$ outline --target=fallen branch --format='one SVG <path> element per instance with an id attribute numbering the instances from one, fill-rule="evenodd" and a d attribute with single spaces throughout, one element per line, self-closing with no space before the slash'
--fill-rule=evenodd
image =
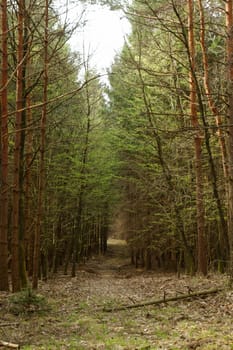
<path id="1" fill-rule="evenodd" d="M 161 299 L 140 303 L 136 304 L 126 305 L 118 307 L 108 308 L 104 308 L 103 311 L 108 312 L 119 311 L 127 309 L 136 308 L 153 305 L 157 305 L 168 302 L 173 301 L 174 301 L 193 298 L 206 296 L 211 294 L 215 294 L 220 292 L 224 289 L 218 289 L 214 288 L 216 289 L 211 289 L 203 291 L 196 292 L 177 296 L 165 298 L 165 296 Z"/>
<path id="2" fill-rule="evenodd" d="M 7 322 L 5 323 L 0 323 L 0 328 L 3 327 L 9 327 L 14 326 L 12 327 L 17 326 L 19 325 L 19 322 Z"/>
<path id="3" fill-rule="evenodd" d="M 17 344 L 12 343 L 0 340 L 0 347 L 6 347 L 16 349 L 20 349 L 20 346 Z"/>

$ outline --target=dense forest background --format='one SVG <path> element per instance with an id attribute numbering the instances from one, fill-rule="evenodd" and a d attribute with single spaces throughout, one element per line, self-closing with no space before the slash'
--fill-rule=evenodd
<path id="1" fill-rule="evenodd" d="M 208 270 L 228 271 L 232 281 L 233 277 L 233 31 L 232 1 L 204 0 L 135 1 L 130 5 L 124 6 L 124 11 L 133 28 L 109 72 L 109 85 L 104 85 L 99 75 L 90 67 L 88 59 L 83 63 L 81 53 L 71 51 L 68 41 L 75 29 L 83 24 L 81 20 L 71 26 L 68 22 L 62 22 L 53 2 L 24 0 L 13 1 L 1 0 L 1 190 L 0 213 L 0 290 L 20 290 L 32 282 L 33 288 L 37 288 L 39 278 L 47 279 L 49 275 L 60 269 L 75 276 L 77 264 L 96 253 L 106 253 L 108 234 L 116 232 L 127 241 L 132 253 L 132 262 L 137 266 L 171 271 L 207 274 Z"/>

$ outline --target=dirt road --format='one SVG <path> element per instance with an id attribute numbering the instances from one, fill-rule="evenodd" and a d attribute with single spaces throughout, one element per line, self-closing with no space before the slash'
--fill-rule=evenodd
<path id="1" fill-rule="evenodd" d="M 144 350 L 148 349 L 181 350 L 191 349 L 214 350 L 233 350 L 233 293 L 228 291 L 202 299 L 165 303 L 159 306 L 153 306 L 107 313 L 102 310 L 107 307 L 115 307 L 125 304 L 133 304 L 151 300 L 185 293 L 189 290 L 197 291 L 222 286 L 226 283 L 226 276 L 220 275 L 214 275 L 207 278 L 193 278 L 185 275 L 178 279 L 176 275 L 136 270 L 131 266 L 127 247 L 123 241 L 111 240 L 109 244 L 109 250 L 105 257 L 100 256 L 91 258 L 85 265 L 79 266 L 77 277 L 73 278 L 59 274 L 47 282 L 40 282 L 39 292 L 48 303 L 49 309 L 29 307 L 29 312 L 14 314 L 10 313 L 9 299 L 6 295 L 0 311 L 1 323 L 10 325 L 4 327 L 0 325 L 0 340 L 10 341 L 21 344 L 21 350 L 67 350 Z"/>

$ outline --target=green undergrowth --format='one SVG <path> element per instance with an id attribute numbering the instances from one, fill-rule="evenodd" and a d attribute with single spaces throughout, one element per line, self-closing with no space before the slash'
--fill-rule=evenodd
<path id="1" fill-rule="evenodd" d="M 211 287 L 211 280 L 186 278 L 178 280 L 176 276 L 146 275 L 134 275 L 129 278 L 120 278 L 115 271 L 110 279 L 103 274 L 102 276 L 85 273 L 78 279 L 61 279 L 54 283 L 41 285 L 41 294 L 28 290 L 7 297 L 8 303 L 8 308 L 0 312 L 1 322 L 9 324 L 8 328 L 0 328 L 1 335 L 0 339 L 19 344 L 21 350 L 183 350 L 233 350 L 233 343 L 232 304 L 233 292 L 226 291 L 204 298 L 193 298 L 171 302 L 164 302 L 159 305 L 153 305 L 116 311 L 115 308 L 126 304 L 130 305 L 149 300 L 155 300 L 162 294 L 161 287 L 172 293 L 179 291 L 186 293 L 187 285 L 196 290 L 205 290 Z M 113 308 L 113 312 L 105 312 L 104 308 Z"/>
<path id="2" fill-rule="evenodd" d="M 28 288 L 12 295 L 8 298 L 8 308 L 9 312 L 15 315 L 31 314 L 33 313 L 42 314 L 47 312 L 51 309 L 45 297 L 39 294 L 36 294 L 32 289 Z"/>
<path id="3" fill-rule="evenodd" d="M 26 350 L 137 350 L 187 350 L 191 349 L 212 350 L 233 350 L 232 337 L 227 328 L 216 325 L 208 325 L 208 320 L 197 319 L 194 310 L 190 309 L 188 303 L 184 306 L 167 304 L 161 307 L 148 307 L 107 313 L 101 310 L 91 309 L 90 305 L 82 305 L 82 309 L 78 307 L 66 314 L 60 314 L 59 320 L 55 315 L 58 315 L 58 310 L 53 310 L 49 317 L 45 315 L 44 320 L 44 325 L 49 324 L 53 325 L 53 329 L 45 328 L 45 335 L 37 338 L 35 344 L 21 346 L 21 349 Z M 57 308 L 57 303 L 52 306 Z"/>

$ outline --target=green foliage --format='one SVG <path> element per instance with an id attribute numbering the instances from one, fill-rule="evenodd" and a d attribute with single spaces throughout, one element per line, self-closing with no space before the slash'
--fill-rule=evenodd
<path id="1" fill-rule="evenodd" d="M 42 250 L 51 271 L 76 255 L 78 261 L 94 250 L 99 251 L 101 240 L 108 232 L 117 215 L 122 220 L 123 234 L 134 248 L 140 247 L 151 251 L 160 264 L 163 257 L 180 256 L 184 264 L 184 250 L 189 246 L 195 255 L 196 238 L 195 179 L 195 165 L 193 141 L 195 133 L 190 122 L 189 107 L 189 58 L 187 54 L 187 14 L 182 2 L 145 1 L 126 4 L 120 1 L 99 1 L 89 2 L 106 5 L 113 9 L 128 6 L 128 15 L 132 25 L 132 32 L 111 68 L 109 75 L 110 87 L 103 87 L 95 71 L 88 69 L 89 62 L 84 64 L 86 82 L 82 87 L 78 79 L 80 71 L 80 56 L 71 52 L 67 42 L 70 33 L 60 23 L 56 11 L 50 9 L 49 27 L 48 98 L 48 112 L 46 125 L 45 176 L 45 188 L 41 226 Z M 225 97 L 224 66 L 221 62 L 224 55 L 224 35 L 222 14 L 216 8 L 214 1 L 205 6 L 206 24 L 206 39 L 211 89 L 214 101 L 221 111 L 226 110 Z M 40 2 L 27 15 L 31 46 L 26 69 L 28 96 L 32 105 L 43 101 L 44 30 Z M 38 192 L 38 169 L 41 134 L 41 108 L 32 109 L 31 119 L 25 134 L 24 167 L 25 178 L 30 169 L 30 190 L 23 202 L 29 201 L 30 217 L 26 231 L 34 231 L 34 219 L 37 214 Z M 217 229 L 219 222 L 217 205 L 212 192 L 208 153 L 203 145 L 203 157 L 206 221 L 209 237 L 211 231 L 218 242 L 220 234 Z M 200 20 L 196 11 L 195 25 L 196 41 L 196 74 L 202 97 L 207 124 L 214 124 L 204 92 L 202 55 L 199 43 Z M 222 174 L 220 153 L 217 136 L 214 131 L 210 136 L 210 142 L 218 177 L 217 185 L 223 202 L 225 194 L 221 180 Z M 14 71 L 16 45 L 13 30 L 9 34 L 9 43 L 12 47 L 9 68 Z M 9 107 L 14 110 L 15 84 L 13 79 L 9 84 Z M 13 160 L 13 149 L 14 125 L 10 122 L 10 164 Z M 9 6 L 9 18 L 10 28 L 15 28 L 16 15 L 13 8 Z M 208 253 L 216 255 L 218 249 L 212 239 Z M 31 150 L 26 148 L 30 136 L 32 140 Z M 28 169 L 27 157 L 30 152 L 31 162 Z"/>
<path id="2" fill-rule="evenodd" d="M 123 199 L 119 211 L 123 212 L 125 234 L 131 246 L 136 247 L 149 248 L 158 259 L 165 255 L 166 259 L 179 254 L 189 246 L 195 256 L 196 238 L 196 202 L 194 144 L 194 132 L 190 123 L 189 106 L 189 79 L 190 63 L 187 51 L 187 32 L 185 26 L 187 15 L 182 3 L 166 3 L 159 1 L 155 2 L 134 2 L 129 10 L 132 27 L 132 32 L 120 55 L 116 59 L 109 76 L 111 86 L 109 90 L 109 112 L 112 118 L 113 136 L 112 141 L 118 150 L 119 163 L 118 184 Z M 224 104 L 219 100 L 221 74 L 216 69 L 222 59 L 224 47 L 221 31 L 222 16 L 218 13 L 215 24 L 210 11 L 218 11 L 214 8 L 206 7 L 206 37 L 211 89 L 214 100 L 224 108 Z M 203 167 L 205 171 L 203 182 L 205 194 L 206 225 L 218 242 L 219 233 L 217 228 L 219 221 L 216 198 L 213 197 L 212 177 L 209 160 L 209 154 L 203 142 Z M 202 79 L 203 70 L 202 55 L 199 44 L 198 10 L 196 13 L 196 40 L 197 62 L 196 73 L 205 109 L 208 110 Z M 210 134 L 211 152 L 215 155 L 214 164 L 218 172 L 219 181 L 222 175 L 222 168 L 219 163 L 220 151 L 217 136 Z M 204 117 L 206 123 L 213 123 L 212 112 L 207 111 Z M 221 193 L 222 189 L 219 182 L 217 190 Z M 212 252 L 217 250 L 214 245 Z M 213 221 L 216 226 L 213 230 Z"/>
<path id="3" fill-rule="evenodd" d="M 32 314 L 42 314 L 49 311 L 50 309 L 49 305 L 46 299 L 41 295 L 37 294 L 32 290 L 29 288 L 25 289 L 20 292 L 16 293 L 9 297 L 8 304 L 8 308 L 11 313 L 15 315 L 20 315 L 25 314 L 29 315 Z"/>

